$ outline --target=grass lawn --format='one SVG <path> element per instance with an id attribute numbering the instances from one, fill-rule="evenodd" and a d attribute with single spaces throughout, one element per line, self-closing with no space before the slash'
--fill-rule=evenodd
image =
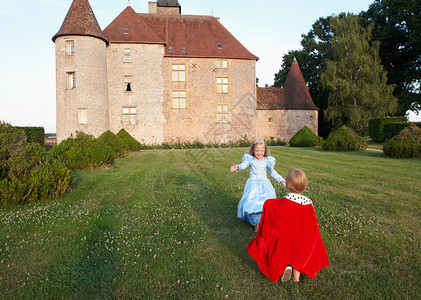
<path id="1" fill-rule="evenodd" d="M 291 168 L 300 168 L 308 174 L 309 184 L 305 194 L 313 200 L 331 266 L 321 270 L 315 280 L 303 275 L 301 284 L 272 282 L 260 272 L 255 262 L 246 251 L 247 244 L 255 237 L 251 226 L 236 218 L 237 205 L 249 172 L 229 173 L 231 163 L 239 163 L 246 148 L 222 149 L 144 151 L 133 153 L 106 169 L 77 172 L 74 189 L 62 199 L 0 209 L 0 299 L 56 299 L 61 298 L 84 299 L 136 298 L 193 299 L 308 299 L 371 299 L 400 298 L 421 299 L 421 269 L 421 159 L 393 159 L 373 151 L 336 153 L 323 151 L 319 148 L 307 148 L 271 147 L 272 154 L 277 160 L 276 169 L 283 177 Z M 279 197 L 288 193 L 284 187 L 272 181 Z"/>

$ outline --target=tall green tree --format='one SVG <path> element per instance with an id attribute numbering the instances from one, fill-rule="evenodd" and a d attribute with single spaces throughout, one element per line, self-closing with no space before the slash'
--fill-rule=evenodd
<path id="1" fill-rule="evenodd" d="M 327 60 L 326 68 L 321 77 L 321 84 L 329 90 L 328 105 L 325 114 L 328 120 L 336 127 L 346 125 L 361 133 L 371 118 L 383 116 L 395 112 L 397 107 L 397 100 L 393 95 L 394 86 L 386 83 L 387 79 L 386 72 L 381 64 L 379 56 L 379 41 L 371 42 L 373 23 L 363 28 L 360 17 L 352 14 L 348 14 L 330 18 L 333 35 L 331 42 L 333 60 Z"/>
<path id="2" fill-rule="evenodd" d="M 370 23 L 374 24 L 372 39 L 380 41 L 379 55 L 383 65 L 387 71 L 388 75 L 388 83 L 397 85 L 394 94 L 398 99 L 398 104 L 397 115 L 404 115 L 408 109 L 419 112 L 421 109 L 421 94 L 420 90 L 421 78 L 421 12 L 421 0 L 375 0 L 369 7 L 367 11 L 360 14 Z"/>

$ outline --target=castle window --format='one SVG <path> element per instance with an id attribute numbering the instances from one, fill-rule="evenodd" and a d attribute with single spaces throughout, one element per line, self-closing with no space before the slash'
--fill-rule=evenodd
<path id="1" fill-rule="evenodd" d="M 124 57 L 125 57 L 124 61 L 127 62 L 131 62 L 131 49 L 127 48 L 125 49 L 124 50 Z"/>
<path id="2" fill-rule="evenodd" d="M 310 116 L 310 121 L 313 121 L 313 116 Z"/>
<path id="3" fill-rule="evenodd" d="M 132 90 L 132 76 L 125 76 L 125 91 L 127 92 L 131 92 Z"/>
<path id="4" fill-rule="evenodd" d="M 172 52 L 173 50 L 174 49 L 170 46 L 168 49 L 169 52 Z"/>
<path id="5" fill-rule="evenodd" d="M 128 34 L 128 29 L 126 27 L 124 30 L 124 34 Z"/>
<path id="6" fill-rule="evenodd" d="M 185 69 L 186 71 L 186 65 L 184 64 L 173 64 L 172 67 L 172 81 L 182 81 L 184 82 L 186 78 Z"/>
<path id="7" fill-rule="evenodd" d="M 186 118 L 185 120 L 186 124 L 190 125 L 191 123 L 191 118 Z"/>
<path id="8" fill-rule="evenodd" d="M 126 125 L 136 125 L 137 123 L 137 118 L 136 107 L 123 107 L 123 124 Z"/>
<path id="9" fill-rule="evenodd" d="M 68 72 L 67 75 L 67 89 L 72 89 L 76 88 L 76 77 L 75 72 Z"/>
<path id="10" fill-rule="evenodd" d="M 186 47 L 182 47 L 182 53 L 186 53 Z"/>
<path id="11" fill-rule="evenodd" d="M 78 109 L 78 124 L 81 125 L 86 125 L 87 123 L 87 109 Z"/>
<path id="12" fill-rule="evenodd" d="M 218 49 L 222 49 L 222 44 L 220 43 L 217 44 Z"/>
<path id="13" fill-rule="evenodd" d="M 186 91 L 184 90 L 180 90 L 176 91 L 172 91 L 172 96 L 171 94 L 172 102 L 172 106 L 170 106 L 174 109 L 186 109 L 187 107 Z"/>
<path id="14" fill-rule="evenodd" d="M 218 104 L 217 107 L 217 122 L 220 123 L 228 123 L 228 119 L 229 109 L 228 104 Z"/>
<path id="15" fill-rule="evenodd" d="M 217 93 L 221 93 L 225 94 L 229 92 L 229 78 L 227 77 L 217 77 Z"/>
<path id="16" fill-rule="evenodd" d="M 224 68 L 224 69 L 228 68 L 228 60 L 218 59 L 216 62 L 216 67 L 219 68 Z"/>
<path id="17" fill-rule="evenodd" d="M 268 123 L 271 124 L 272 124 L 273 120 L 273 118 L 272 117 L 268 117 Z"/>
<path id="18" fill-rule="evenodd" d="M 73 40 L 70 40 L 66 41 L 66 55 L 74 55 L 74 42 Z"/>

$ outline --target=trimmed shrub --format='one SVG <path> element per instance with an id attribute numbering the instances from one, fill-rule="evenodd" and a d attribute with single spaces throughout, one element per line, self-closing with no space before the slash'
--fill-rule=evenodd
<path id="1" fill-rule="evenodd" d="M 71 137 L 64 140 L 59 144 L 53 147 L 49 152 L 53 157 L 58 159 L 64 163 L 69 169 L 82 169 L 95 168 L 108 165 L 114 162 L 115 156 L 113 149 L 105 144 L 105 143 L 96 139 L 91 135 L 78 131 L 77 130 L 75 138 Z"/>
<path id="2" fill-rule="evenodd" d="M 1 205 L 20 203 L 51 198 L 57 198 L 63 195 L 68 189 L 73 177 L 70 171 L 63 164 L 49 156 L 41 145 L 37 143 L 28 143 L 23 131 L 5 123 L 0 123 L 0 201 Z"/>
<path id="3" fill-rule="evenodd" d="M 278 139 L 274 140 L 276 139 L 269 139 L 265 140 L 265 143 L 269 146 L 283 146 L 287 145 L 287 142 L 286 141 L 279 138 Z"/>
<path id="4" fill-rule="evenodd" d="M 415 124 L 411 124 L 410 126 L 403 129 L 398 135 L 394 137 L 388 142 L 383 146 L 383 151 L 385 155 L 395 157 L 403 157 L 410 158 L 421 157 L 421 128 L 417 127 Z"/>
<path id="5" fill-rule="evenodd" d="M 401 123 L 388 123 L 384 125 L 384 131 L 385 141 L 387 141 L 398 135 L 404 128 L 411 126 L 411 124 L 415 124 L 417 126 L 421 128 L 421 122 L 414 122 L 416 123 L 408 122 L 403 122 Z"/>
<path id="6" fill-rule="evenodd" d="M 25 135 L 26 135 L 26 139 L 28 143 L 37 143 L 39 144 L 43 147 L 45 147 L 45 132 L 43 127 L 15 127 L 18 129 L 24 131 Z"/>
<path id="7" fill-rule="evenodd" d="M 367 148 L 367 142 L 363 139 L 354 131 L 346 126 L 344 125 L 334 132 L 331 132 L 326 140 L 322 146 L 323 150 L 338 151 L 352 151 L 363 150 Z"/>
<path id="8" fill-rule="evenodd" d="M 112 148 L 116 157 L 123 157 L 127 155 L 128 149 L 124 142 L 117 137 L 114 133 L 109 130 L 106 131 L 97 138 L 98 141 L 102 141 L 103 142 L 107 145 Z"/>
<path id="9" fill-rule="evenodd" d="M 400 123 L 407 122 L 407 118 L 403 116 L 404 117 L 388 117 L 371 119 L 369 122 L 369 133 L 371 138 L 376 142 L 381 143 L 385 141 L 385 135 L 384 128 L 386 124 L 391 123 Z"/>
<path id="10" fill-rule="evenodd" d="M 121 129 L 116 135 L 125 145 L 129 151 L 137 151 L 142 149 L 142 145 L 128 133 L 125 129 Z"/>
<path id="11" fill-rule="evenodd" d="M 316 146 L 318 142 L 318 138 L 316 134 L 309 128 L 305 126 L 297 132 L 289 141 L 289 145 L 292 147 L 311 147 Z"/>

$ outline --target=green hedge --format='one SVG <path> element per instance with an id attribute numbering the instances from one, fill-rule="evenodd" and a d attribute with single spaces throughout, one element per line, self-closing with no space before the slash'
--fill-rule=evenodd
<path id="1" fill-rule="evenodd" d="M 15 128 L 9 124 L 4 123 L 0 123 L 0 204 L 5 205 L 17 203 L 22 203 L 50 198 L 57 198 L 63 195 L 68 189 L 73 177 L 70 171 L 64 165 L 47 154 L 42 146 L 38 143 L 27 143 L 25 135 L 22 130 Z"/>
<path id="2" fill-rule="evenodd" d="M 371 138 L 376 142 L 381 143 L 385 141 L 385 135 L 384 128 L 386 124 L 391 123 L 400 123 L 407 122 L 407 118 L 405 117 L 385 117 L 383 118 L 379 118 L 371 119 L 369 122 L 369 133 Z"/>
<path id="3" fill-rule="evenodd" d="M 297 132 L 289 141 L 289 145 L 292 147 L 312 147 L 317 145 L 318 143 L 318 137 L 311 129 L 306 126 L 305 126 Z"/>
<path id="4" fill-rule="evenodd" d="M 352 151 L 363 150 L 367 148 L 367 142 L 363 139 L 354 131 L 346 126 L 344 125 L 334 132 L 331 132 L 328 137 L 324 143 L 322 147 L 324 150 L 339 151 Z"/>
<path id="5" fill-rule="evenodd" d="M 387 141 L 398 135 L 404 128 L 411 126 L 411 124 L 415 124 L 417 126 L 421 128 L 421 122 L 404 122 L 400 123 L 388 123 L 384 125 L 384 131 L 385 141 Z"/>
<path id="6" fill-rule="evenodd" d="M 417 127 L 415 124 L 411 124 L 411 126 L 404 128 L 398 135 L 394 137 L 383 146 L 383 150 L 384 154 L 390 156 L 395 157 L 399 157 L 412 158 L 421 157 L 421 128 Z"/>
<path id="7" fill-rule="evenodd" d="M 18 129 L 24 131 L 24 134 L 25 132 L 27 142 L 32 143 L 37 143 L 41 145 L 43 147 L 45 147 L 45 132 L 43 127 L 15 127 Z"/>
<path id="8" fill-rule="evenodd" d="M 109 130 L 99 136 L 97 139 L 98 140 L 103 142 L 114 150 L 114 153 L 116 157 L 123 157 L 127 155 L 128 149 L 124 142 L 117 137 L 114 133 Z"/>
<path id="9" fill-rule="evenodd" d="M 129 151 L 137 151 L 142 149 L 142 144 L 132 137 L 125 129 L 121 129 L 116 135 L 125 145 Z"/>
<path id="10" fill-rule="evenodd" d="M 91 135 L 78 131 L 77 130 L 75 138 L 71 137 L 67 138 L 51 149 L 49 153 L 55 158 L 59 159 L 61 161 L 70 169 L 82 169 L 95 168 L 108 165 L 114 162 L 115 156 L 113 149 L 101 141 L 97 140 Z"/>

